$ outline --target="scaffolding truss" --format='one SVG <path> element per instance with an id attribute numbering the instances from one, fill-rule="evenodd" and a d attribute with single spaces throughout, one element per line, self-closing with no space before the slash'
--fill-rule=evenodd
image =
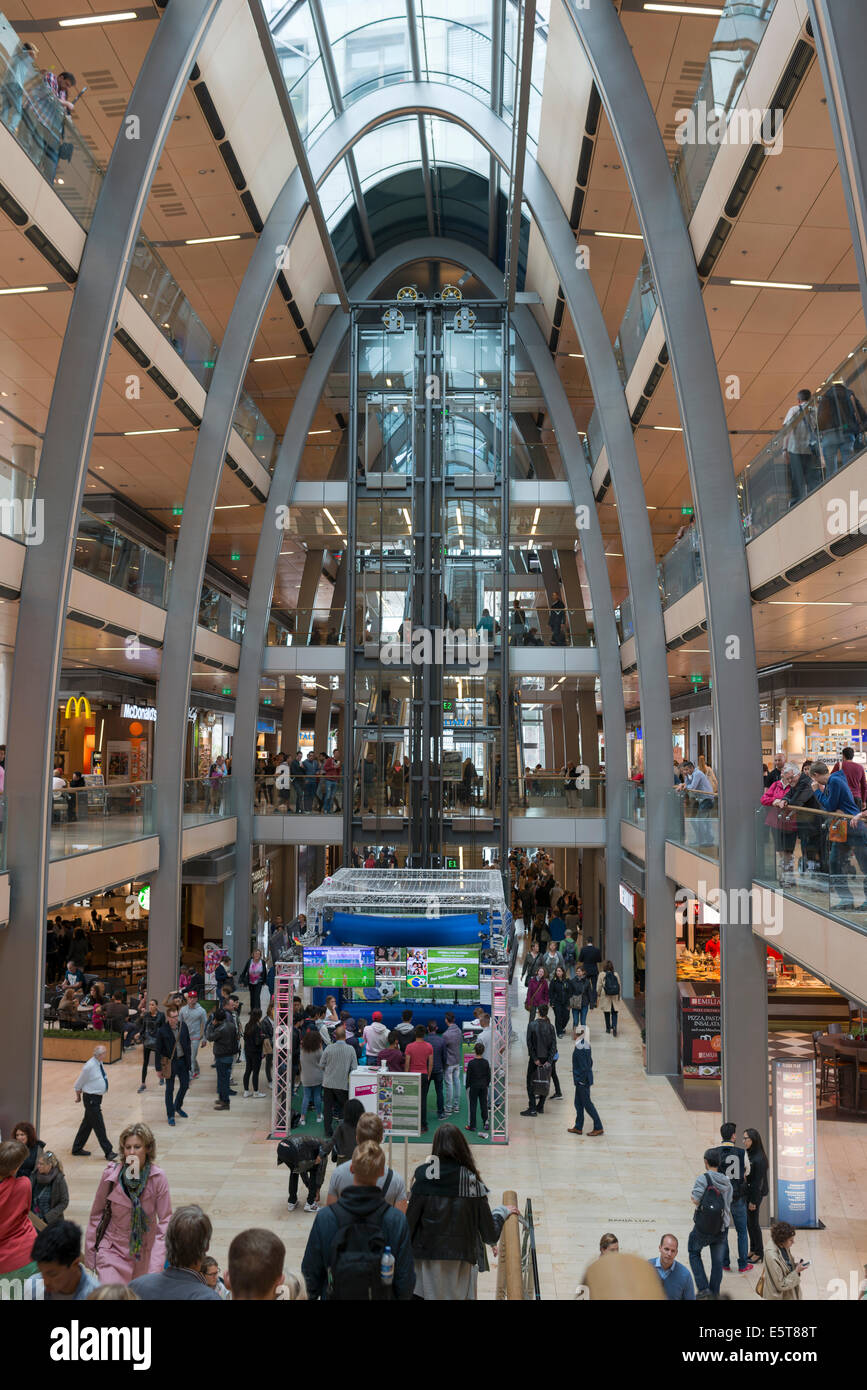
<path id="1" fill-rule="evenodd" d="M 491 1023 L 492 1058 L 491 1065 L 491 1101 L 490 1138 L 493 1143 L 508 1143 L 508 1068 L 510 1021 L 509 992 L 509 963 L 498 962 L 491 966 L 492 1000 Z"/>
<path id="2" fill-rule="evenodd" d="M 301 980 L 301 965 L 294 962 L 279 962 L 275 968 L 272 1114 L 271 1139 L 285 1139 L 291 1132 L 293 996 L 298 993 Z"/>
<path id="3" fill-rule="evenodd" d="M 417 916 L 430 919 L 468 912 L 484 912 L 490 927 L 492 948 L 496 951 L 504 950 L 512 922 L 506 906 L 501 875 L 497 869 L 448 870 L 430 869 L 359 869 L 340 868 L 307 896 L 307 916 L 315 937 L 321 937 L 327 927 L 328 910 L 352 913 Z"/>

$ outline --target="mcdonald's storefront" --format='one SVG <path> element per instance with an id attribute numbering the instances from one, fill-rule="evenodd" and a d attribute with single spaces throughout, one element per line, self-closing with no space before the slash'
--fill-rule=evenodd
<path id="1" fill-rule="evenodd" d="M 149 780 L 152 761 L 153 720 L 149 718 L 150 707 L 134 705 L 127 701 L 119 706 L 95 703 L 86 696 L 79 695 L 60 700 L 58 707 L 55 740 L 55 761 L 67 779 L 76 771 L 84 774 L 101 773 L 109 783 Z"/>

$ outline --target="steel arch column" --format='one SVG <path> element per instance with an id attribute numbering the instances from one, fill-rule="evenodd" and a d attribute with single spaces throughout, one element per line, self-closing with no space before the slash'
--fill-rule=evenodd
<path id="1" fill-rule="evenodd" d="M 836 145 L 858 271 L 864 314 L 867 321 L 867 86 L 864 79 L 867 68 L 867 22 L 863 0 L 807 0 Z"/>
<path id="2" fill-rule="evenodd" d="M 310 424 L 336 354 L 349 327 L 346 316 L 334 314 L 312 361 L 291 417 L 275 468 L 272 492 L 255 563 L 239 673 L 235 728 L 238 749 L 253 745 L 258 699 L 258 683 L 280 537 L 277 525 L 279 498 L 290 498 Z M 606 748 L 625 748 L 625 726 L 619 653 L 609 579 L 599 527 L 590 527 L 581 537 L 592 597 L 599 655 Z M 528 308 L 519 305 L 513 317 L 516 333 L 524 343 L 549 408 L 576 505 L 585 505 L 593 517 L 595 506 L 589 476 L 565 392 L 534 318 Z M 352 299 L 363 300 L 404 263 L 433 256 L 453 257 L 474 273 L 492 294 L 503 295 L 503 274 L 477 250 L 451 239 L 425 239 L 404 244 L 379 257 L 352 288 Z M 609 941 L 619 941 L 620 789 L 622 782 L 615 765 L 608 759 L 607 800 L 607 904 Z M 240 756 L 238 789 L 238 832 L 236 854 L 236 921 L 246 920 L 249 909 L 249 874 L 251 859 L 253 778 L 245 758 Z"/>
<path id="3" fill-rule="evenodd" d="M 18 985 L 0 1020 L 0 1043 L 5 1057 L 19 1060 L 7 1069 L 0 1112 L 3 1133 L 21 1114 L 39 1118 L 43 974 L 49 852 L 53 731 L 75 541 L 91 443 L 120 302 L 153 176 L 197 51 L 217 7 L 218 0 L 187 0 L 166 9 L 146 54 L 100 190 L 86 242 L 53 387 L 36 488 L 36 505 L 41 512 L 46 545 L 26 549 L 18 618 L 8 736 L 6 841 L 11 893 L 9 928 L 0 934 L 0 967 Z"/>
<path id="4" fill-rule="evenodd" d="M 718 732 L 721 920 L 726 922 L 725 904 L 740 904 L 742 892 L 751 890 L 754 866 L 754 822 L 760 749 L 759 700 L 749 581 L 727 427 L 714 352 L 694 264 L 695 257 L 657 121 L 628 39 L 612 4 L 601 2 L 584 9 L 574 0 L 565 0 L 567 11 L 593 72 L 628 179 L 658 295 L 678 400 L 700 535 L 714 700 Z M 767 992 L 763 942 L 753 934 L 751 924 L 728 922 L 722 929 L 722 1106 L 726 1118 L 752 1116 L 760 1131 L 767 1121 Z"/>
<path id="5" fill-rule="evenodd" d="M 154 778 L 160 791 L 157 800 L 157 828 L 160 844 L 160 870 L 153 880 L 148 959 L 148 993 L 161 998 L 177 984 L 182 857 L 184 752 L 198 609 L 215 507 L 236 406 L 259 325 L 282 263 L 282 252 L 307 205 L 302 171 L 297 165 L 284 185 L 267 218 L 242 281 L 218 355 L 206 401 L 189 476 L 174 561 L 165 629 L 155 728 Z M 232 791 L 237 792 L 237 766 L 233 766 Z"/>

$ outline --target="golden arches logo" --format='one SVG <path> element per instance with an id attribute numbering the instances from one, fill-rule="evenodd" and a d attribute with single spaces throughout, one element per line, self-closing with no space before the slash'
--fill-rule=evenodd
<path id="1" fill-rule="evenodd" d="M 80 697 L 71 697 L 67 700 L 64 713 L 66 718 L 85 716 L 90 718 L 91 712 L 91 708 L 89 700 L 85 695 Z"/>

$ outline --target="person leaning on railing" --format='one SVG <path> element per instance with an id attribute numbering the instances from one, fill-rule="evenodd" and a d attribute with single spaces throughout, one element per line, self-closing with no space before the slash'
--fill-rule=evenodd
<path id="1" fill-rule="evenodd" d="M 839 876 L 839 891 L 842 899 L 838 906 L 846 910 L 867 911 L 867 836 L 864 832 L 862 814 L 852 795 L 847 779 L 842 770 L 831 774 L 826 763 L 818 761 L 811 766 L 812 782 L 815 796 L 822 809 L 831 813 L 841 813 L 850 819 L 844 835 L 829 826 L 828 835 L 830 844 L 829 859 L 829 872 L 832 878 Z M 848 884 L 847 867 L 850 848 L 864 877 L 862 884 L 862 902 L 855 906 Z"/>

